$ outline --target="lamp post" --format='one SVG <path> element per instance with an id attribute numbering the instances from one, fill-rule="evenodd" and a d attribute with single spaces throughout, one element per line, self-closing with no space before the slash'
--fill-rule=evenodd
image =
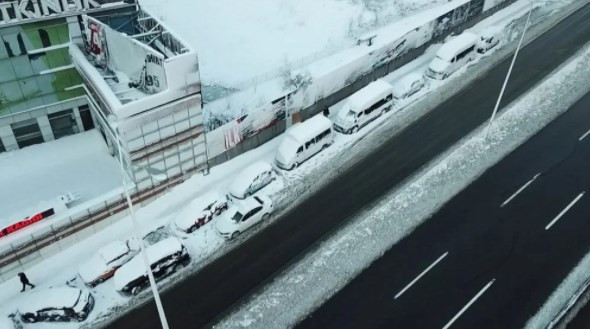
<path id="1" fill-rule="evenodd" d="M 168 324 L 160 297 L 147 254 L 145 250 L 146 248 L 145 241 L 140 237 L 139 228 L 130 195 L 127 186 L 127 174 L 124 168 L 122 154 L 122 147 L 119 135 L 116 135 L 119 155 L 119 162 L 123 183 L 124 190 L 133 225 L 134 234 L 139 243 L 140 250 L 148 277 L 151 289 L 156 305 L 161 324 L 163 329 L 169 329 Z M 146 167 L 146 170 L 150 176 L 157 180 L 161 180 L 166 179 L 165 172 L 157 170 L 156 168 Z M 162 179 L 158 178 L 165 177 Z"/>
<path id="2" fill-rule="evenodd" d="M 485 140 L 487 140 L 489 132 L 490 132 L 492 124 L 496 115 L 507 84 L 509 79 L 518 54 L 522 44 L 524 37 L 529 26 L 534 3 L 535 0 L 531 0 L 530 7 L 527 19 L 520 39 L 513 57 L 502 87 L 491 117 L 487 128 L 485 134 Z"/>

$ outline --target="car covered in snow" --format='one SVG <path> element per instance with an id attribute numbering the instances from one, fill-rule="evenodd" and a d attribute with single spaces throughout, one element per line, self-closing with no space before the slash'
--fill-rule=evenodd
<path id="1" fill-rule="evenodd" d="M 229 198 L 243 199 L 255 193 L 270 183 L 275 179 L 272 167 L 269 163 L 263 161 L 259 161 L 250 165 L 240 172 L 236 177 L 229 187 Z"/>
<path id="2" fill-rule="evenodd" d="M 216 222 L 216 227 L 221 236 L 227 239 L 236 239 L 240 234 L 261 221 L 269 219 L 273 209 L 273 204 L 271 199 L 266 196 L 259 195 L 250 197 L 236 203 L 225 212 Z"/>
<path id="3" fill-rule="evenodd" d="M 210 191 L 196 198 L 187 206 L 181 210 L 175 218 L 174 221 L 175 228 L 186 233 L 191 233 L 209 222 L 215 217 L 219 215 L 228 208 L 227 198 L 220 193 L 215 191 Z"/>
<path id="4" fill-rule="evenodd" d="M 18 307 L 18 311 L 22 321 L 27 323 L 42 322 L 63 322 L 76 321 L 80 322 L 85 320 L 94 307 L 94 298 L 90 292 L 77 288 L 66 286 L 61 287 L 56 287 L 35 291 L 25 298 Z"/>
<path id="5" fill-rule="evenodd" d="M 177 238 L 173 237 L 169 237 L 146 248 L 147 255 L 154 278 L 157 280 L 161 279 L 179 270 L 190 262 L 190 257 L 187 250 Z M 140 253 L 116 271 L 114 277 L 114 281 L 115 289 L 124 295 L 137 294 L 145 287 L 150 285 L 143 257 Z"/>
<path id="6" fill-rule="evenodd" d="M 493 26 L 486 29 L 480 33 L 480 39 L 477 46 L 477 52 L 482 54 L 493 48 L 499 44 L 502 32 L 502 28 Z"/>
<path id="7" fill-rule="evenodd" d="M 139 252 L 140 248 L 139 244 L 133 238 L 126 241 L 114 241 L 101 248 L 89 259 L 80 265 L 78 269 L 78 275 L 87 286 L 94 287 L 112 277 L 117 269 L 134 257 Z"/>
<path id="8" fill-rule="evenodd" d="M 393 86 L 393 94 L 394 98 L 399 99 L 403 99 L 408 97 L 414 94 L 422 89 L 425 85 L 425 79 L 423 75 L 414 72 L 404 76 L 396 82 Z"/>

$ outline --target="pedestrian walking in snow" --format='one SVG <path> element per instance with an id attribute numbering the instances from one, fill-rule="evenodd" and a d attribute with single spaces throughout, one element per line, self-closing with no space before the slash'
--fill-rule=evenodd
<path id="1" fill-rule="evenodd" d="M 35 285 L 31 284 L 28 279 L 24 272 L 19 272 L 18 275 L 23 286 L 21 292 L 23 292 L 26 288 L 27 285 L 31 287 L 31 289 L 35 288 Z"/>

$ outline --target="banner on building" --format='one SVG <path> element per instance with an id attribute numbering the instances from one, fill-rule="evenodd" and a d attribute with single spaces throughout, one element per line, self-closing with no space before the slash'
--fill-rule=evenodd
<path id="1" fill-rule="evenodd" d="M 51 208 L 27 218 L 23 220 L 13 224 L 0 230 L 0 238 L 1 238 L 22 229 L 42 220 L 55 214 L 55 209 Z"/>

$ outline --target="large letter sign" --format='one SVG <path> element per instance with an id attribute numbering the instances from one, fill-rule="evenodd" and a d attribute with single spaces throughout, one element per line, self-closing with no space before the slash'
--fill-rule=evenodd
<path id="1" fill-rule="evenodd" d="M 0 238 L 24 228 L 42 220 L 46 218 L 55 214 L 55 212 L 53 208 L 47 210 L 37 214 L 24 220 L 11 225 L 5 228 L 0 231 Z"/>

